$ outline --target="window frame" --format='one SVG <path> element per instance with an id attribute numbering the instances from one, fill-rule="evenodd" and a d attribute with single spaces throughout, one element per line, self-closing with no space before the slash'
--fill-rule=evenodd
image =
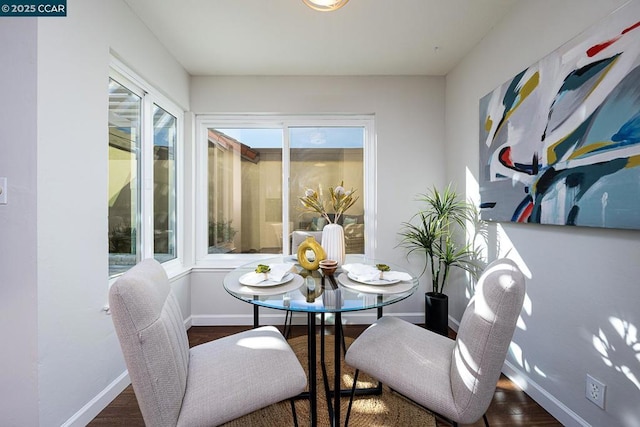
<path id="1" fill-rule="evenodd" d="M 132 92 L 141 97 L 142 106 L 141 110 L 140 179 L 139 185 L 140 191 L 140 207 L 136 220 L 141 229 L 138 233 L 137 245 L 136 264 L 147 258 L 154 258 L 155 253 L 154 242 L 154 172 L 154 134 L 153 111 L 154 105 L 160 108 L 176 118 L 175 165 L 175 207 L 176 211 L 175 232 L 175 258 L 161 263 L 170 277 L 179 273 L 184 269 L 184 171 L 184 110 L 149 84 L 142 78 L 115 57 L 111 57 L 109 69 L 109 77 Z M 125 272 L 109 275 L 110 284 Z"/>
<path id="2" fill-rule="evenodd" d="M 226 268 L 234 268 L 240 265 L 275 256 L 268 253 L 244 254 L 209 254 L 207 250 L 208 240 L 208 197 L 207 132 L 209 128 L 277 128 L 283 130 L 282 174 L 281 178 L 283 185 L 282 200 L 283 224 L 289 224 L 289 191 L 284 191 L 290 175 L 290 158 L 289 127 L 362 127 L 364 131 L 363 162 L 364 176 L 363 175 L 364 188 L 360 194 L 364 199 L 365 236 L 376 236 L 375 205 L 376 207 L 376 165 L 375 158 L 376 148 L 375 115 L 371 114 L 301 115 L 235 114 L 208 114 L 195 116 L 195 194 L 201 195 L 195 198 L 195 267 Z M 375 237 L 365 239 L 365 255 L 374 258 L 376 244 Z"/>

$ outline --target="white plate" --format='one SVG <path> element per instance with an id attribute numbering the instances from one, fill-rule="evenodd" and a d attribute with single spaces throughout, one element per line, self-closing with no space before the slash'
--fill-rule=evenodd
<path id="1" fill-rule="evenodd" d="M 304 285 L 304 279 L 298 274 L 293 274 L 293 279 L 286 283 L 278 286 L 263 287 L 249 286 L 242 285 L 238 282 L 234 282 L 227 287 L 230 292 L 234 293 L 252 296 L 267 296 L 278 295 L 297 290 L 299 288 Z"/>
<path id="2" fill-rule="evenodd" d="M 348 273 L 348 278 L 353 281 L 369 285 L 373 285 L 377 286 L 384 285 L 391 285 L 400 282 L 400 280 L 398 279 L 387 280 L 383 279 L 379 280 L 373 280 L 365 281 L 357 279 L 352 273 Z"/>
<path id="3" fill-rule="evenodd" d="M 270 280 L 265 280 L 261 282 L 257 283 L 252 283 L 245 280 L 246 278 L 254 275 L 254 272 L 250 272 L 245 274 L 239 278 L 239 283 L 246 286 L 255 287 L 267 287 L 280 285 L 288 282 L 292 280 L 294 276 L 293 273 L 287 272 L 280 281 Z"/>
<path id="4" fill-rule="evenodd" d="M 414 287 L 414 281 L 402 281 L 398 283 L 387 286 L 372 285 L 359 282 L 349 279 L 346 273 L 342 273 L 337 277 L 340 284 L 348 289 L 364 293 L 381 294 L 389 294 L 406 292 L 410 290 Z"/>

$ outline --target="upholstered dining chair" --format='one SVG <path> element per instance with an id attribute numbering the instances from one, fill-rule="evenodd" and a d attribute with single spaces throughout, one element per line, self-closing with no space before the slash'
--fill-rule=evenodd
<path id="1" fill-rule="evenodd" d="M 296 230 L 291 233 L 291 241 L 290 254 L 296 255 L 299 245 L 308 237 L 313 237 L 318 243 L 322 244 L 322 231 L 312 231 Z"/>
<path id="2" fill-rule="evenodd" d="M 360 370 L 387 384 L 390 388 L 429 410 L 453 423 L 473 423 L 482 417 L 488 427 L 486 412 L 491 402 L 522 307 L 525 293 L 525 278 L 515 263 L 508 259 L 498 259 L 490 264 L 480 277 L 475 289 L 475 294 L 465 309 L 455 341 L 397 318 L 383 317 L 368 328 L 351 344 L 346 355 L 346 362 L 356 369 L 354 387 L 347 412 L 348 423 L 357 377 Z"/>
<path id="3" fill-rule="evenodd" d="M 275 327 L 263 327 L 235 334 L 190 348 L 178 302 L 172 291 L 163 267 L 154 259 L 147 259 L 130 269 L 113 284 L 109 292 L 109 302 L 115 328 L 138 402 L 146 425 L 153 426 L 215 426 L 280 401 L 291 398 L 304 390 L 307 382 L 306 374 L 289 345 Z M 295 407 L 291 401 L 294 419 Z"/>

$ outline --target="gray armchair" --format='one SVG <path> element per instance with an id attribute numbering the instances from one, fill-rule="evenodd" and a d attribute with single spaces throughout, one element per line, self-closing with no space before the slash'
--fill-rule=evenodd
<path id="1" fill-rule="evenodd" d="M 455 426 L 459 423 L 472 423 L 483 417 L 488 426 L 485 413 L 492 399 L 523 303 L 525 292 L 525 278 L 513 261 L 501 258 L 490 264 L 483 273 L 476 286 L 475 295 L 465 309 L 455 341 L 397 318 L 383 317 L 367 329 L 351 345 L 346 354 L 346 362 L 357 369 L 354 381 L 354 390 L 359 370 L 366 372 L 398 392 L 431 411 L 452 421 Z M 351 401 L 346 415 L 348 421 Z"/>
<path id="2" fill-rule="evenodd" d="M 305 389 L 307 379 L 304 371 L 290 347 L 275 327 L 264 327 L 243 332 L 190 348 L 180 309 L 163 268 L 156 260 L 148 259 L 135 266 L 118 279 L 112 286 L 109 293 L 109 302 L 115 328 L 139 405 L 146 424 L 154 427 L 169 426 L 215 426 L 296 395 Z"/>

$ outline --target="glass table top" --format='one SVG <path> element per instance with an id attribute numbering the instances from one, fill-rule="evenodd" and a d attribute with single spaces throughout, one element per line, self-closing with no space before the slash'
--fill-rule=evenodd
<path id="1" fill-rule="evenodd" d="M 408 272 L 407 280 L 382 281 L 378 280 L 367 282 L 359 281 L 340 267 L 332 276 L 324 276 L 320 270 L 309 271 L 301 267 L 294 255 L 282 255 L 272 258 L 259 260 L 240 266 L 226 275 L 224 279 L 225 290 L 233 296 L 243 301 L 263 307 L 301 312 L 312 312 L 323 313 L 356 311 L 382 307 L 402 300 L 412 295 L 418 287 L 418 278 L 405 269 L 386 263 L 393 272 Z M 247 277 L 252 277 L 258 264 L 273 265 L 291 263 L 293 268 L 291 272 L 278 281 L 265 281 L 251 286 L 242 283 L 251 283 Z M 361 264 L 373 266 L 381 262 L 359 255 L 347 255 L 345 264 Z"/>

